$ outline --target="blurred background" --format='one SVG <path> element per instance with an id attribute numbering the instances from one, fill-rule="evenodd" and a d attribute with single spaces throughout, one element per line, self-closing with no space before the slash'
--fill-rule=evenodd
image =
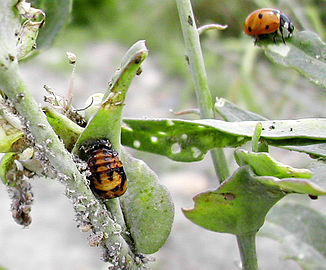
<path id="1" fill-rule="evenodd" d="M 175 1 L 136 0 L 75 0 L 70 21 L 57 37 L 53 46 L 21 65 L 23 77 L 38 101 L 43 104 L 44 84 L 48 85 L 59 95 L 67 95 L 72 66 L 68 64 L 65 52 L 70 51 L 77 55 L 73 105 L 77 108 L 83 108 L 89 95 L 106 90 L 110 78 L 127 49 L 138 40 L 145 39 L 150 51 L 141 75 L 135 78 L 129 91 L 124 113 L 125 117 L 165 117 L 176 118 L 170 110 L 177 112 L 197 106 L 192 81 L 184 60 L 185 50 Z M 291 17 L 297 31 L 308 29 L 316 32 L 325 40 L 326 12 L 326 1 L 310 0 L 248 1 L 197 0 L 193 2 L 197 26 L 213 23 L 225 24 L 229 26 L 225 31 L 208 31 L 201 36 L 210 89 L 213 97 L 223 97 L 246 109 L 260 114 L 271 119 L 292 119 L 314 117 L 325 117 L 324 101 L 326 97 L 325 90 L 315 86 L 295 71 L 275 65 L 268 60 L 261 49 L 254 46 L 253 40 L 242 32 L 244 19 L 253 10 L 264 7 L 276 7 Z M 0 265 L 11 270 L 58 269 L 81 270 L 106 269 L 107 265 L 101 261 L 101 249 L 88 247 L 87 233 L 79 232 L 74 221 L 74 214 L 70 201 L 64 196 L 64 186 L 52 180 L 35 178 L 32 182 L 35 199 L 32 209 L 32 224 L 24 229 L 14 223 L 10 211 L 10 200 L 4 186 L 0 184 Z M 172 195 L 175 206 L 175 220 L 170 237 L 163 248 L 152 256 L 151 269 L 158 270 L 238 269 L 239 253 L 234 236 L 207 231 L 188 221 L 180 209 L 193 207 L 192 197 L 209 189 L 215 189 L 218 184 L 209 155 L 203 161 L 194 163 L 177 163 L 163 157 L 128 149 L 136 157 L 144 160 L 159 176 L 161 183 L 167 186 Z M 257 249 L 260 269 L 300 269 L 293 261 L 284 261 L 277 242 L 264 238 L 257 238 Z M 298 167 L 309 167 L 311 160 L 305 155 L 272 148 L 272 154 L 280 161 Z M 326 201 L 321 198 L 316 202 L 311 202 L 308 197 L 299 199 L 318 208 Z M 235 168 L 232 149 L 227 149 L 226 154 L 230 164 Z M 192 114 L 182 118 L 196 119 Z M 290 195 L 291 200 L 297 198 Z"/>

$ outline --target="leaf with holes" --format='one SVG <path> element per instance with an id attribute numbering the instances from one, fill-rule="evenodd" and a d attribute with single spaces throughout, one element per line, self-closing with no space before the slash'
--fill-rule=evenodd
<path id="1" fill-rule="evenodd" d="M 282 44 L 274 44 L 270 43 L 268 44 L 264 42 L 260 45 L 264 45 L 265 53 L 272 61 L 281 65 L 295 69 L 315 84 L 326 89 L 326 80 L 325 76 L 326 72 L 326 45 L 317 34 L 309 31 L 302 31 L 300 32 L 296 32 L 291 39 L 286 45 Z"/>
<path id="2" fill-rule="evenodd" d="M 258 121 L 227 122 L 219 120 L 210 119 L 198 120 L 154 119 L 139 120 L 135 119 L 124 119 L 125 126 L 122 127 L 122 144 L 136 149 L 166 156 L 173 160 L 188 162 L 202 160 L 208 150 L 218 147 L 237 147 L 250 140 L 254 133 Z M 291 146 L 310 145 L 320 143 L 326 143 L 326 119 L 301 119 L 299 120 L 288 120 L 260 121 L 262 125 L 261 139 L 274 146 Z M 317 155 L 322 155 L 322 153 L 314 153 Z"/>
<path id="3" fill-rule="evenodd" d="M 265 224 L 259 234 L 261 236 L 265 236 L 280 242 L 283 253 L 283 258 L 287 259 L 294 260 L 305 270 L 320 270 L 325 269 L 326 261 L 326 233 L 326 216 L 309 207 L 292 202 L 282 203 L 273 208 L 267 216 Z"/>

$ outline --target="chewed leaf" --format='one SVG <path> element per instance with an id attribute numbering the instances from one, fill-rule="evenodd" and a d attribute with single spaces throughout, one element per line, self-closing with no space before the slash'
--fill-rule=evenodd
<path id="1" fill-rule="evenodd" d="M 281 179 L 271 176 L 258 176 L 253 173 L 249 167 L 245 166 L 240 168 L 215 191 L 201 193 L 194 198 L 195 206 L 193 210 L 183 210 L 186 217 L 195 223 L 207 229 L 219 232 L 225 232 L 237 235 L 254 231 L 259 229 L 264 222 L 265 216 L 271 207 L 286 194 L 291 193 L 297 193 L 308 194 L 316 196 L 321 195 L 326 195 L 326 190 L 315 183 L 303 178 L 285 178 Z"/>
<path id="2" fill-rule="evenodd" d="M 317 211 L 306 206 L 291 202 L 289 202 L 275 206 L 267 216 L 265 224 L 260 232 L 260 235 L 279 241 L 284 252 L 284 258 L 294 260 L 304 269 L 311 270 L 320 270 L 325 268 L 326 262 L 326 237 L 325 233 L 326 227 L 326 217 Z"/>
<path id="3" fill-rule="evenodd" d="M 123 152 L 122 153 L 122 158 L 128 179 L 128 188 L 125 194 L 120 199 L 124 216 L 137 250 L 139 252 L 147 254 L 151 254 L 159 250 L 166 240 L 171 230 L 174 216 L 174 208 L 172 200 L 169 193 L 165 187 L 159 184 L 157 175 L 142 161 L 134 158 Z"/>
<path id="4" fill-rule="evenodd" d="M 312 175 L 311 171 L 307 169 L 302 169 L 294 168 L 288 165 L 283 164 L 277 161 L 271 157 L 269 153 L 265 153 L 261 152 L 259 153 L 251 152 L 241 149 L 235 150 L 235 155 L 237 162 L 240 166 L 249 165 L 256 175 L 261 176 L 273 176 L 279 178 L 287 178 L 291 177 L 296 178 L 305 178 L 309 179 Z"/>
<path id="5" fill-rule="evenodd" d="M 218 147 L 236 147 L 250 140 L 254 133 L 258 121 L 227 122 L 219 120 L 209 119 L 197 120 L 193 121 L 187 120 L 165 119 L 148 119 L 144 120 L 130 119 L 124 119 L 125 127 L 122 127 L 122 143 L 127 146 L 140 150 L 154 153 L 166 156 L 177 161 L 197 161 L 202 159 L 208 150 Z M 320 143 L 326 143 L 326 119 L 302 119 L 298 120 L 288 120 L 260 121 L 262 124 L 262 132 L 260 137 L 265 140 L 268 144 L 278 146 L 285 146 L 310 145 Z"/>
<path id="6" fill-rule="evenodd" d="M 270 208 L 279 200 L 284 197 L 284 193 L 276 188 L 268 185 L 261 184 L 247 167 L 241 167 L 215 191 L 206 192 L 198 195 L 194 198 L 195 204 L 194 209 L 188 210 L 182 210 L 187 218 L 198 225 L 212 231 L 235 234 L 238 235 L 251 232 L 256 232 L 264 223 L 265 217 Z"/>
<path id="7" fill-rule="evenodd" d="M 287 43 L 287 45 L 281 44 L 270 44 L 265 47 L 265 53 L 272 61 L 284 66 L 293 68 L 305 76 L 311 81 L 317 85 L 326 88 L 326 80 L 325 76 L 326 72 L 326 62 L 325 58 L 326 52 L 326 45 L 317 34 L 309 31 L 304 31 L 300 32 L 296 32 L 293 36 L 290 42 Z"/>

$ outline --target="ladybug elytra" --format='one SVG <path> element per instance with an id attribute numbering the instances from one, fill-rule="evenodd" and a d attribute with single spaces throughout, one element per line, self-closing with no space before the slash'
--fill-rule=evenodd
<path id="1" fill-rule="evenodd" d="M 283 33 L 283 29 L 286 29 L 288 32 L 288 37 L 290 37 L 294 30 L 294 26 L 290 18 L 279 10 L 272 8 L 264 8 L 253 11 L 251 14 L 249 14 L 244 23 L 244 32 L 248 35 L 255 37 L 255 45 L 260 37 L 258 36 L 269 34 L 273 34 L 273 40 L 275 44 L 275 38 L 279 29 L 281 35 L 283 43 L 285 44 Z"/>

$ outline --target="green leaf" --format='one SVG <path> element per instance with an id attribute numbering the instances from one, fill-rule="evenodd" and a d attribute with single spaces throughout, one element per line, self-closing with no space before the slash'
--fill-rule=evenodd
<path id="1" fill-rule="evenodd" d="M 235 152 L 235 157 L 237 162 L 239 166 L 249 165 L 256 175 L 261 176 L 273 176 L 279 178 L 287 178 L 291 177 L 296 178 L 305 178 L 309 179 L 312 175 L 311 171 L 307 169 L 302 169 L 294 168 L 288 165 L 285 165 L 277 161 L 271 157 L 269 153 L 259 153 L 249 152 L 245 150 L 241 149 L 237 149 Z"/>
<path id="2" fill-rule="evenodd" d="M 264 47 L 266 56 L 274 62 L 286 67 L 290 67 L 296 70 L 306 77 L 315 84 L 326 89 L 326 62 L 325 58 L 326 52 L 326 45 L 317 34 L 309 31 L 294 32 L 295 33 L 289 42 L 285 45 L 281 43 L 275 44 L 270 43 Z"/>
<path id="3" fill-rule="evenodd" d="M 137 251 L 146 254 L 151 254 L 157 251 L 162 247 L 170 233 L 174 216 L 174 208 L 172 200 L 169 193 L 165 187 L 159 184 L 157 175 L 142 161 L 134 158 L 123 152 L 122 158 L 128 179 L 128 188 L 125 194 L 120 199 L 125 220 L 135 244 Z"/>
<path id="4" fill-rule="evenodd" d="M 238 169 L 233 175 L 220 185 L 216 191 L 212 191 L 199 194 L 194 198 L 195 206 L 193 210 L 183 210 L 186 217 L 200 226 L 213 231 L 230 233 L 238 235 L 257 231 L 264 223 L 265 216 L 271 207 L 288 193 L 298 193 L 316 195 L 326 195 L 326 190 L 311 181 L 301 178 L 285 178 L 281 179 L 271 176 L 256 176 L 249 167 L 245 166 Z M 278 168 L 284 172 L 284 167 Z M 268 161 L 270 164 L 274 162 Z"/>
<path id="5" fill-rule="evenodd" d="M 73 152 L 78 153 L 80 146 L 91 141 L 98 138 L 109 138 L 114 148 L 119 152 L 120 144 L 121 122 L 123 105 L 126 97 L 127 91 L 140 66 L 147 56 L 148 52 L 145 41 L 142 40 L 137 42 L 128 50 L 115 74 L 113 76 L 109 85 L 109 88 L 103 97 L 102 102 L 97 112 L 90 121 L 79 138 L 74 148 Z"/>
<path id="6" fill-rule="evenodd" d="M 130 119 L 124 119 L 123 122 L 127 125 L 122 127 L 122 144 L 136 149 L 166 156 L 177 161 L 184 161 L 188 162 L 202 160 L 207 151 L 216 147 L 238 147 L 251 139 L 254 133 L 258 121 L 227 122 L 213 119 L 195 120 L 193 121 L 169 119 L 148 119 L 144 120 Z M 303 119 L 299 120 L 288 120 L 260 121 L 262 124 L 262 129 L 261 138 L 269 144 L 276 146 L 290 146 L 314 144 L 326 142 L 326 119 Z"/>
<path id="7" fill-rule="evenodd" d="M 227 121 L 231 122 L 244 121 L 263 121 L 268 119 L 260 115 L 242 109 L 236 105 L 227 100 L 223 98 L 216 99 L 215 107 L 216 111 Z M 292 146 L 281 146 L 283 148 L 294 151 L 303 152 L 311 155 L 311 156 L 316 158 L 321 157 L 326 157 L 326 144 L 310 144 L 312 145 Z M 262 152 L 261 148 L 263 148 L 265 144 L 259 144 L 259 151 Z M 264 151 L 268 151 L 265 147 Z"/>
<path id="8" fill-rule="evenodd" d="M 194 198 L 195 204 L 194 209 L 188 210 L 182 210 L 187 218 L 198 225 L 212 231 L 235 234 L 238 235 L 256 232 L 263 224 L 267 213 L 272 206 L 284 196 L 284 193 L 277 189 L 268 185 L 261 184 L 247 167 L 241 167 L 215 191 L 211 191 L 199 194 Z"/>
<path id="9" fill-rule="evenodd" d="M 266 218 L 266 222 L 259 235 L 271 238 L 280 242 L 284 256 L 287 259 L 295 260 L 304 270 L 320 270 L 325 269 L 326 261 L 326 233 L 326 217 L 322 214 L 311 208 L 292 202 L 288 202 L 283 204 L 278 205 L 272 209 Z"/>
<path id="10" fill-rule="evenodd" d="M 38 38 L 37 44 L 39 48 L 47 47 L 51 46 L 56 36 L 59 32 L 65 25 L 69 19 L 72 7 L 72 0 L 33 0 L 29 2 L 31 2 L 34 7 L 42 9 L 46 14 L 46 19 L 45 26 L 40 30 Z"/>
<path id="11" fill-rule="evenodd" d="M 17 158 L 17 154 L 13 153 L 14 152 L 10 152 L 8 153 L 7 153 L 2 157 L 0 165 L 0 176 L 4 184 L 7 184 L 8 182 L 7 176 L 7 172 L 11 170 L 14 164 L 15 159 Z"/>
<path id="12" fill-rule="evenodd" d="M 44 105 L 43 109 L 45 113 L 50 124 L 58 136 L 62 139 L 64 143 L 66 148 L 70 151 L 71 151 L 75 143 L 82 132 L 83 128 L 78 125 L 62 114 L 58 112 L 54 109 L 50 107 Z"/>
<path id="13" fill-rule="evenodd" d="M 227 100 L 223 98 L 217 98 L 214 107 L 215 105 L 215 110 L 222 116 L 224 120 L 230 122 L 251 121 L 263 121 L 268 120 L 268 119 L 262 116 L 252 112 L 241 109 L 240 107 Z"/>

